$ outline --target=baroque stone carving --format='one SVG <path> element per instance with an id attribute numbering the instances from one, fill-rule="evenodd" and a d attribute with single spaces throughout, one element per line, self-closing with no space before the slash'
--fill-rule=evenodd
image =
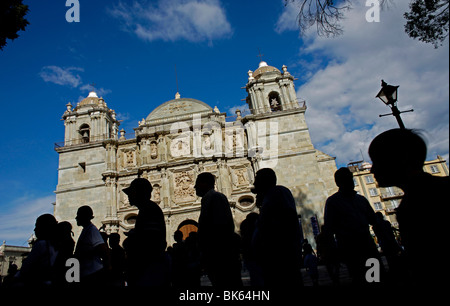
<path id="1" fill-rule="evenodd" d="M 234 185 L 246 185 L 249 183 L 247 169 L 245 168 L 239 168 L 241 169 L 236 169 L 233 171 L 235 176 Z"/>
<path id="2" fill-rule="evenodd" d="M 122 190 L 120 193 L 120 204 L 122 205 L 119 205 L 123 208 L 129 207 L 130 205 L 128 197 Z"/>
<path id="3" fill-rule="evenodd" d="M 246 169 L 240 169 L 236 171 L 237 181 L 238 185 L 247 184 L 248 182 L 247 173 Z"/>
<path id="4" fill-rule="evenodd" d="M 170 153 L 172 157 L 182 157 L 190 155 L 190 140 L 188 136 L 179 136 L 171 141 L 170 148 Z"/>
<path id="5" fill-rule="evenodd" d="M 157 143 L 154 141 L 153 140 L 150 144 L 150 155 L 151 159 L 156 159 L 158 156 Z"/>
<path id="6" fill-rule="evenodd" d="M 154 202 L 160 202 L 161 200 L 161 192 L 160 188 L 161 189 L 159 185 L 155 184 L 156 185 L 153 185 L 152 197 Z"/>
<path id="7" fill-rule="evenodd" d="M 207 156 L 213 154 L 214 152 L 214 134 L 212 133 L 210 134 L 204 134 L 203 137 L 203 142 L 202 153 Z"/>
<path id="8" fill-rule="evenodd" d="M 194 187 L 195 182 L 194 175 L 193 171 L 184 171 L 182 172 L 174 173 L 174 189 L 173 193 L 174 197 L 174 201 L 177 203 L 183 202 L 192 201 L 196 200 L 196 195 Z"/>
<path id="9" fill-rule="evenodd" d="M 126 166 L 133 166 L 134 164 L 134 152 L 132 151 L 128 151 L 124 154 L 126 154 Z"/>

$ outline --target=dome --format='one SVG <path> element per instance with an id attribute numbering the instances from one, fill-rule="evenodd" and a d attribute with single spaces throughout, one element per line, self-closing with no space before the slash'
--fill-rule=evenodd
<path id="1" fill-rule="evenodd" d="M 260 78 L 262 74 L 264 74 L 270 72 L 275 72 L 279 74 L 281 74 L 280 70 L 272 66 L 269 66 L 265 61 L 261 61 L 259 64 L 259 67 L 253 73 L 253 77 L 256 79 Z"/>
<path id="2" fill-rule="evenodd" d="M 97 105 L 101 103 L 98 101 L 102 99 L 97 96 L 96 92 L 92 91 L 91 91 L 88 96 L 79 102 L 77 106 L 90 105 L 95 104 L 93 105 Z"/>
<path id="3" fill-rule="evenodd" d="M 147 116 L 146 121 L 160 119 L 164 119 L 179 116 L 198 113 L 209 112 L 213 112 L 213 110 L 210 106 L 203 102 L 199 100 L 188 98 L 177 98 L 166 102 L 162 104 L 155 109 Z"/>

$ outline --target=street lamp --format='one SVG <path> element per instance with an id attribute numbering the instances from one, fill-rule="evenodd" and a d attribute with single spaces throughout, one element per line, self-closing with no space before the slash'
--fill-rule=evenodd
<path id="1" fill-rule="evenodd" d="M 381 90 L 379 92 L 376 97 L 380 99 L 383 103 L 390 107 L 392 111 L 392 113 L 388 114 L 379 115 L 379 117 L 387 116 L 389 115 L 393 115 L 396 119 L 401 129 L 405 129 L 405 127 L 402 120 L 400 116 L 401 113 L 407 112 L 411 112 L 414 110 L 413 109 L 405 111 L 399 111 L 397 107 L 397 103 L 398 87 L 400 86 L 396 86 L 388 85 L 383 79 L 381 85 L 382 86 Z"/>

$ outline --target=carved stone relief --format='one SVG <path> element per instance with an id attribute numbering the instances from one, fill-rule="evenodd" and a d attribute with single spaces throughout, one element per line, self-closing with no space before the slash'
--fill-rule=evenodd
<path id="1" fill-rule="evenodd" d="M 126 152 L 125 153 L 125 166 L 134 166 L 135 162 L 134 161 L 134 151 L 128 151 Z"/>
<path id="2" fill-rule="evenodd" d="M 204 156 L 212 155 L 214 152 L 214 134 L 212 133 L 210 134 L 204 134 L 203 137 L 203 141 L 202 152 Z"/>
<path id="3" fill-rule="evenodd" d="M 130 207 L 130 205 L 128 197 L 122 190 L 129 186 L 122 186 L 121 190 L 119 194 L 119 201 L 120 201 L 119 205 L 120 207 L 118 208 L 125 208 Z"/>
<path id="4" fill-rule="evenodd" d="M 190 138 L 188 134 L 184 135 L 181 135 L 173 139 L 171 139 L 170 146 L 170 152 L 169 150 L 170 155 L 174 158 L 183 157 L 187 157 L 189 156 L 191 152 L 190 143 Z"/>
<path id="5" fill-rule="evenodd" d="M 245 143 L 244 136 L 242 130 L 243 129 L 236 129 L 231 132 L 226 133 L 225 148 L 225 152 L 228 154 L 233 154 L 239 155 L 243 154 L 245 147 Z"/>
<path id="6" fill-rule="evenodd" d="M 237 185 L 241 185 L 248 184 L 248 176 L 247 171 L 244 167 L 244 169 L 237 169 L 235 172 L 237 179 Z"/>
<path id="7" fill-rule="evenodd" d="M 173 184 L 174 188 L 173 189 L 173 199 L 175 203 L 179 203 L 191 201 L 196 201 L 196 195 L 194 187 L 195 181 L 195 176 L 193 170 L 187 171 L 177 172 L 173 174 Z"/>
<path id="8" fill-rule="evenodd" d="M 158 158 L 158 150 L 157 143 L 156 141 L 152 141 L 150 144 L 150 156 L 152 160 L 153 158 L 153 160 Z"/>
<path id="9" fill-rule="evenodd" d="M 248 186 L 250 181 L 249 178 L 248 169 L 244 166 L 240 166 L 236 167 L 230 168 L 232 184 L 233 184 L 233 189 L 240 189 Z"/>
<path id="10" fill-rule="evenodd" d="M 155 202 L 159 203 L 161 200 L 161 188 L 158 184 L 154 184 L 153 187 L 152 196 L 152 200 Z"/>
<path id="11" fill-rule="evenodd" d="M 120 151 L 118 155 L 118 162 L 119 168 L 126 168 L 135 167 L 136 165 L 137 153 L 134 148 L 125 148 L 121 150 Z"/>

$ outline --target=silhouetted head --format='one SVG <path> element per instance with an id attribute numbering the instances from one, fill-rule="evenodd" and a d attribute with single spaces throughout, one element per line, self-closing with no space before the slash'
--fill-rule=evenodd
<path id="1" fill-rule="evenodd" d="M 268 168 L 264 168 L 257 171 L 255 176 L 255 180 L 253 184 L 255 186 L 251 190 L 252 193 L 256 194 L 260 194 L 265 192 L 276 185 L 277 183 L 277 178 L 275 173 L 273 169 Z"/>
<path id="2" fill-rule="evenodd" d="M 100 234 L 104 242 L 107 243 L 109 236 L 106 232 L 100 231 Z"/>
<path id="3" fill-rule="evenodd" d="M 18 266 L 16 264 L 12 263 L 10 263 L 7 271 L 8 275 L 12 275 L 13 276 L 17 273 L 18 269 Z"/>
<path id="4" fill-rule="evenodd" d="M 346 167 L 342 167 L 336 171 L 334 175 L 335 180 L 336 184 L 339 188 L 340 191 L 346 192 L 354 190 L 354 186 L 353 175 L 351 171 Z"/>
<path id="5" fill-rule="evenodd" d="M 375 214 L 378 219 L 380 220 L 384 220 L 384 217 L 382 213 L 380 212 L 376 212 Z"/>
<path id="6" fill-rule="evenodd" d="M 139 206 L 139 204 L 144 203 L 150 200 L 152 191 L 152 186 L 150 182 L 146 179 L 144 178 L 136 178 L 131 182 L 130 186 L 122 190 L 127 195 L 131 206 Z"/>
<path id="7" fill-rule="evenodd" d="M 183 234 L 180 230 L 176 230 L 178 231 L 175 231 L 174 236 L 174 240 L 179 243 L 180 242 L 184 241 L 183 240 Z"/>
<path id="8" fill-rule="evenodd" d="M 194 187 L 196 191 L 197 196 L 202 197 L 206 194 L 209 190 L 214 189 L 215 182 L 215 178 L 214 175 L 208 172 L 204 172 L 200 174 L 199 174 L 196 180 L 195 186 Z"/>
<path id="9" fill-rule="evenodd" d="M 241 223 L 240 226 L 241 235 L 245 235 L 249 232 L 253 233 L 255 227 L 259 216 L 260 215 L 255 212 L 250 212 L 246 217 Z"/>
<path id="10" fill-rule="evenodd" d="M 304 253 L 307 254 L 311 254 L 313 253 L 313 249 L 311 245 L 309 244 L 304 244 L 303 247 Z"/>
<path id="11" fill-rule="evenodd" d="M 419 173 L 423 173 L 423 167 L 427 153 L 427 147 L 425 141 L 416 131 L 408 129 L 393 129 L 382 133 L 374 138 L 369 147 L 369 155 L 372 161 L 372 166 L 371 171 L 374 175 L 380 187 L 398 186 L 401 187 L 412 177 Z"/>
<path id="12" fill-rule="evenodd" d="M 57 224 L 57 222 L 54 216 L 50 214 L 43 214 L 36 219 L 35 227 L 34 231 L 35 231 L 36 238 L 45 240 L 48 239 L 54 235 Z"/>
<path id="13" fill-rule="evenodd" d="M 85 226 L 91 223 L 91 221 L 94 217 L 92 208 L 90 206 L 84 205 L 86 206 L 81 206 L 77 211 L 76 219 L 77 223 L 77 225 L 81 226 Z"/>
<path id="14" fill-rule="evenodd" d="M 66 221 L 62 221 L 57 224 L 57 228 L 58 234 L 60 237 L 71 237 L 73 233 L 72 232 L 72 226 L 70 222 Z"/>
<path id="15" fill-rule="evenodd" d="M 119 246 L 120 240 L 120 235 L 117 233 L 111 233 L 109 236 L 109 245 L 111 248 L 114 247 Z"/>

